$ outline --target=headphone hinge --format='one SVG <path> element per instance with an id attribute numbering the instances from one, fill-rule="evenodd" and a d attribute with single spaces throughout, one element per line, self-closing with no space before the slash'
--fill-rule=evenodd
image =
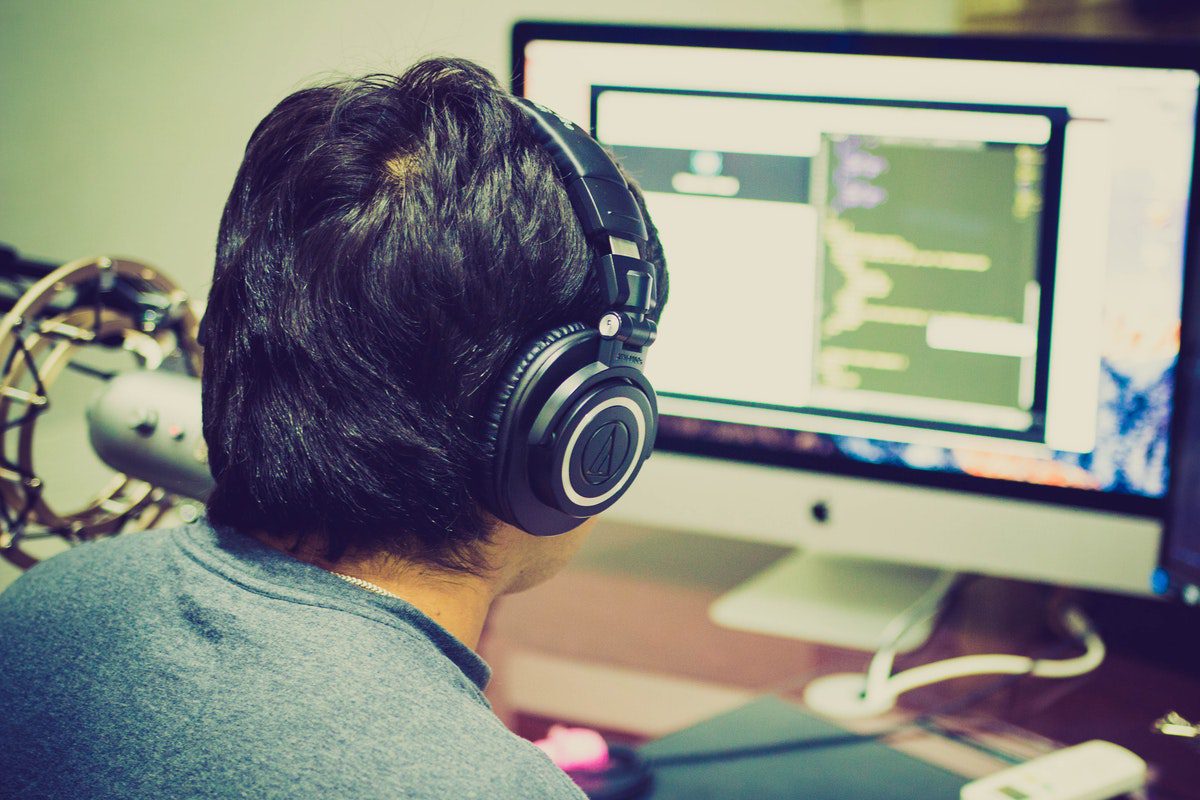
<path id="1" fill-rule="evenodd" d="M 604 342 L 619 342 L 621 345 L 641 349 L 653 343 L 657 336 L 657 326 L 654 320 L 639 314 L 635 314 L 628 311 L 609 311 L 602 316 L 598 325 L 598 329 Z"/>
<path id="2" fill-rule="evenodd" d="M 653 309 L 655 302 L 654 276 L 649 263 L 638 258 L 615 254 L 607 254 L 599 257 L 598 264 L 601 279 L 604 303 L 611 308 L 625 308 L 640 314 L 647 314 Z"/>

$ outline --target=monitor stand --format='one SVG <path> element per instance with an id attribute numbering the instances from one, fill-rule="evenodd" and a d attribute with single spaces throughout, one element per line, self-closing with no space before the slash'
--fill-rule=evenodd
<path id="1" fill-rule="evenodd" d="M 710 617 L 718 624 L 732 628 L 810 641 L 871 652 L 881 647 L 884 629 L 926 593 L 945 573 L 938 570 L 808 551 L 795 551 L 716 600 L 710 608 Z M 898 652 L 910 652 L 925 643 L 933 629 L 933 618 L 914 625 L 897 643 Z"/>

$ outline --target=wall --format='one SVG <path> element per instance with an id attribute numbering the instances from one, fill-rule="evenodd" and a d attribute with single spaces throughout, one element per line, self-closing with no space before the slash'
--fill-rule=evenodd
<path id="1" fill-rule="evenodd" d="M 1122 38 L 1194 38 L 1200 34 L 1200 10 L 1192 0 L 959 0 L 959 22 L 964 29 L 984 33 L 1090 36 L 1118 36 Z"/>

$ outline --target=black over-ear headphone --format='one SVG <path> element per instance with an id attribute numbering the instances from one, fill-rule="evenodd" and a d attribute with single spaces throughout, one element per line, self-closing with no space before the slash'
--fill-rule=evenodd
<path id="1" fill-rule="evenodd" d="M 595 328 L 580 321 L 550 330 L 523 347 L 501 376 L 486 419 L 486 436 L 492 447 L 491 468 L 485 480 L 485 497 L 494 515 L 534 535 L 563 533 L 614 504 L 630 486 L 653 447 L 657 425 L 657 398 L 643 371 L 646 350 L 656 336 L 656 324 L 650 317 L 656 303 L 654 266 L 641 258 L 649 236 L 639 206 L 617 167 L 598 143 L 579 127 L 538 104 L 520 98 L 516 101 L 532 122 L 536 139 L 550 154 L 593 252 L 593 266 L 600 278 L 606 309 Z"/>

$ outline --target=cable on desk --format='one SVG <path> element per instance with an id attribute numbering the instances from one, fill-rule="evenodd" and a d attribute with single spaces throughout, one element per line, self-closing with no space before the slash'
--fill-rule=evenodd
<path id="1" fill-rule="evenodd" d="M 692 753 L 643 758 L 644 763 L 651 768 L 667 767 L 769 756 L 790 752 L 845 746 L 868 742 L 878 742 L 911 730 L 924 729 L 942 735 L 936 723 L 937 718 L 961 713 L 1028 676 L 1029 672 L 1003 674 L 996 680 L 962 696 L 947 701 L 901 724 L 870 734 L 848 734 L 833 736 L 812 737 L 757 746 L 748 746 Z M 1060 642 L 1050 648 L 1048 653 L 1037 661 L 1053 658 L 1073 643 Z"/>
<path id="2" fill-rule="evenodd" d="M 940 575 L 923 595 L 916 600 L 911 606 L 892 620 L 884 630 L 881 639 L 882 643 L 867 668 L 865 695 L 869 696 L 884 691 L 891 676 L 898 648 L 904 637 L 915 627 L 937 616 L 951 601 L 961 584 L 959 573 L 947 572 Z"/>
<path id="3" fill-rule="evenodd" d="M 1015 766 L 1025 762 L 1027 758 L 1017 756 L 986 744 L 980 741 L 969 734 L 950 729 L 935 721 L 927 721 L 923 723 L 918 723 L 918 727 L 932 734 L 985 754 L 1007 764 Z"/>
<path id="4" fill-rule="evenodd" d="M 962 677 L 992 674 L 1007 674 L 1059 679 L 1077 677 L 1093 671 L 1103 663 L 1107 652 L 1104 643 L 1089 620 L 1077 606 L 1064 609 L 1062 620 L 1069 633 L 1085 647 L 1085 652 L 1078 657 L 1055 660 L 1003 654 L 962 656 L 912 668 L 904 672 L 880 679 L 877 675 L 875 685 L 868 679 L 867 692 L 882 692 L 893 699 L 914 689 Z M 887 671 L 892 667 L 888 662 Z"/>
<path id="5" fill-rule="evenodd" d="M 915 667 L 897 674 L 892 674 L 896 653 L 896 644 L 908 629 L 938 612 L 942 599 L 931 591 L 889 625 L 885 633 L 885 643 L 873 657 L 866 674 L 840 673 L 819 677 L 809 683 L 804 692 L 805 703 L 811 708 L 831 718 L 862 718 L 880 715 L 892 709 L 900 696 L 915 689 L 965 677 L 997 674 L 1028 675 L 1035 677 L 1058 679 L 1077 677 L 1091 672 L 1102 664 L 1106 656 L 1105 644 L 1084 612 L 1076 606 L 1068 606 L 1062 610 L 1061 622 L 1074 642 L 1084 647 L 1084 653 L 1072 658 L 1050 659 L 1007 654 L 965 655 Z M 933 588 L 941 591 L 953 585 L 951 578 L 951 583 Z"/>
<path id="6" fill-rule="evenodd" d="M 1025 677 L 1069 678 L 1084 675 L 1100 666 L 1106 655 L 1105 644 L 1090 621 L 1078 607 L 1070 606 L 1063 611 L 1062 622 L 1075 640 L 1057 645 L 1050 656 L 1036 658 L 1012 655 L 984 655 L 964 656 L 913 668 L 897 675 L 890 675 L 895 656 L 895 647 L 909 629 L 940 610 L 958 582 L 949 574 L 890 624 L 885 632 L 885 644 L 876 655 L 868 671 L 868 684 L 874 678 L 874 690 L 894 693 L 894 697 L 916 688 L 955 678 L 989 674 L 1000 675 L 999 679 L 975 691 L 945 703 L 906 722 L 875 733 L 826 736 L 701 752 L 645 758 L 645 765 L 655 768 L 769 756 L 789 752 L 846 746 L 883 740 L 910 730 L 935 727 L 937 717 L 959 713 Z M 1083 644 L 1086 652 L 1074 658 L 1055 658 L 1057 652 L 1075 643 Z"/>

